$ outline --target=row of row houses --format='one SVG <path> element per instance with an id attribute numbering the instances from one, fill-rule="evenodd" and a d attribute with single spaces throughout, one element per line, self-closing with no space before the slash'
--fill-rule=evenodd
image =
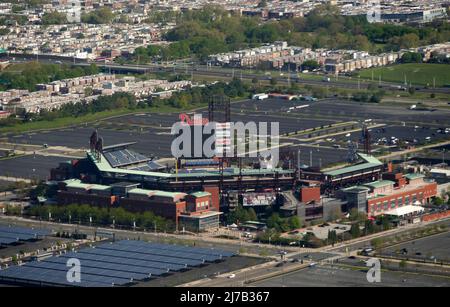
<path id="1" fill-rule="evenodd" d="M 77 88 L 80 87 L 84 89 L 86 87 L 95 87 L 103 84 L 107 81 L 115 81 L 115 75 L 103 74 L 99 74 L 97 75 L 85 76 L 76 78 L 66 79 L 54 81 L 48 84 L 37 84 L 37 91 L 47 91 L 51 93 L 68 93 Z"/>
<path id="2" fill-rule="evenodd" d="M 107 50 L 117 50 L 131 52 L 136 48 L 140 46 L 145 46 L 156 41 L 160 41 L 162 28 L 155 25 L 135 25 L 123 24 L 101 25 L 73 24 L 66 25 L 52 25 L 45 28 L 41 25 L 11 26 L 0 26 L 0 29 L 5 29 L 9 31 L 0 41 L 0 48 L 6 49 L 11 53 L 44 54 L 50 54 L 64 56 L 73 56 L 79 58 L 89 58 L 94 59 Z"/>
<path id="3" fill-rule="evenodd" d="M 337 74 L 338 73 L 346 73 L 351 72 L 362 69 L 368 69 L 366 68 L 385 66 L 396 62 L 403 56 L 404 50 L 399 52 L 395 52 L 378 55 L 370 55 L 366 57 L 340 61 L 335 59 L 327 59 L 325 63 L 325 70 L 329 73 Z"/>
<path id="4" fill-rule="evenodd" d="M 136 80 L 132 77 L 128 77 L 121 79 L 116 79 L 114 75 L 107 75 L 102 74 L 90 76 L 57 81 L 47 84 L 38 84 L 37 91 L 31 92 L 27 90 L 11 90 L 0 93 L 0 102 L 2 110 L 16 113 L 20 111 L 24 111 L 28 113 L 37 113 L 43 110 L 51 110 L 58 109 L 65 104 L 85 102 L 88 103 L 96 99 L 100 96 L 106 96 L 111 95 L 117 92 L 124 92 L 132 94 L 137 98 L 141 98 L 148 97 L 157 92 L 168 92 L 181 90 L 192 85 L 190 81 L 183 81 L 169 82 L 166 80 L 148 80 L 142 81 Z M 92 91 L 85 91 L 88 87 Z"/>
<path id="5" fill-rule="evenodd" d="M 250 49 L 246 49 L 227 53 L 216 54 L 209 57 L 209 62 L 213 65 L 235 67 L 252 67 L 257 66 L 260 62 L 271 59 L 292 55 L 294 53 L 292 48 L 288 47 L 286 42 L 276 42 L 273 44 Z"/>

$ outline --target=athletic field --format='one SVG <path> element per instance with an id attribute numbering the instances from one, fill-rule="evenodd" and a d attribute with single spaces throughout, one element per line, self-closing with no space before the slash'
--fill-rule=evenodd
<path id="1" fill-rule="evenodd" d="M 433 87 L 434 81 L 436 87 L 450 86 L 450 65 L 440 64 L 400 64 L 396 65 L 369 69 L 360 72 L 361 78 L 368 79 L 372 79 L 372 75 L 374 81 L 379 81 L 380 75 L 382 81 L 395 82 L 404 84 L 406 79 L 407 84 L 428 86 Z"/>

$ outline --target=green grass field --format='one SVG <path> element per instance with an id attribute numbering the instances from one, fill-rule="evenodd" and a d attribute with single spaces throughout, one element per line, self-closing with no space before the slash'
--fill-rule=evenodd
<path id="1" fill-rule="evenodd" d="M 436 87 L 441 87 L 446 85 L 450 85 L 450 65 L 440 64 L 400 64 L 398 65 L 369 69 L 361 71 L 360 74 L 361 78 L 368 79 L 372 79 L 372 71 L 374 81 L 378 81 L 381 74 L 381 81 L 404 83 L 406 78 L 407 84 L 427 86 L 433 87 L 433 78 L 435 78 L 435 83 Z"/>

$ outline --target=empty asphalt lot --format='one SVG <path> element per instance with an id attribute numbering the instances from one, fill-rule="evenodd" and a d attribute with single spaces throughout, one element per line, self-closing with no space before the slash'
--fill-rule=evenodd
<path id="1" fill-rule="evenodd" d="M 423 238 L 419 239 L 409 242 L 397 245 L 384 250 L 382 254 L 386 253 L 391 254 L 395 254 L 399 257 L 406 258 L 411 258 L 418 259 L 425 258 L 428 260 L 432 260 L 436 259 L 436 261 L 443 260 L 450 261 L 450 232 L 446 232 L 441 234 Z M 402 249 L 406 249 L 407 253 L 403 255 L 399 253 Z"/>
<path id="2" fill-rule="evenodd" d="M 416 137 L 418 145 L 428 143 L 425 138 L 430 137 L 431 141 L 444 140 L 450 139 L 450 135 L 436 133 L 436 129 L 440 127 L 450 127 L 450 110 L 422 111 L 410 110 L 405 106 L 389 106 L 370 103 L 361 103 L 331 99 L 315 102 L 291 101 L 279 99 L 268 99 L 263 101 L 247 100 L 233 103 L 231 109 L 231 121 L 279 123 L 280 133 L 293 132 L 301 130 L 320 127 L 335 123 L 352 121 L 356 122 L 370 119 L 378 124 L 385 124 L 385 132 L 379 132 L 376 127 L 372 132 L 372 142 L 385 136 L 388 140 L 392 137 L 413 141 Z M 84 150 L 88 148 L 89 137 L 94 129 L 98 129 L 99 134 L 103 137 L 105 146 L 127 142 L 137 142 L 133 147 L 136 151 L 149 156 L 164 157 L 171 157 L 170 145 L 174 137 L 170 134 L 171 126 L 180 119 L 178 113 L 169 114 L 157 113 L 140 113 L 102 120 L 95 123 L 86 124 L 58 129 L 27 133 L 14 134 L 10 133 L 1 135 L 7 142 L 18 145 L 25 144 L 56 146 L 63 146 L 73 149 Z M 291 137 L 282 139 L 280 143 L 292 143 L 296 145 L 289 149 L 291 155 L 295 155 L 300 150 L 302 164 L 325 167 L 331 163 L 342 162 L 346 160 L 347 154 L 346 142 L 350 139 L 357 142 L 360 138 L 361 132 L 353 132 L 348 138 L 345 131 L 340 134 L 332 137 L 341 142 L 342 149 L 335 149 L 331 147 L 332 143 L 322 140 L 318 141 L 314 140 L 308 141 L 297 139 Z M 15 159 L 0 163 L 0 169 L 3 173 L 7 172 L 19 174 L 28 178 L 34 174 L 41 178 L 44 174 L 43 168 L 56 166 L 60 160 L 56 156 L 51 164 L 49 159 L 35 158 L 33 164 L 28 157 L 21 160 Z M 311 147 L 312 142 L 322 142 L 322 148 Z M 289 108 L 297 106 L 304 106 L 289 113 Z M 206 108 L 200 111 L 206 117 Z"/>
<path id="3" fill-rule="evenodd" d="M 300 105 L 308 105 L 308 107 L 303 108 L 294 113 L 298 116 L 303 116 L 307 118 L 326 118 L 338 120 L 342 119 L 351 120 L 377 119 L 392 122 L 411 122 L 427 124 L 449 124 L 450 110 L 411 110 L 405 105 L 394 106 L 381 104 L 353 102 L 344 100 L 330 99 L 314 102 L 289 101 L 277 99 L 268 99 L 261 101 L 248 100 L 234 104 L 232 110 L 235 111 L 250 111 L 253 113 L 265 113 L 272 114 L 276 112 L 280 112 L 286 113 L 289 107 Z"/>
<path id="4" fill-rule="evenodd" d="M 69 158 L 63 157 L 48 156 L 36 155 L 29 155 L 8 159 L 0 160 L 0 176 L 20 178 L 35 179 L 45 179 L 49 178 L 50 173 L 50 169 L 57 167 L 59 163 L 70 160 Z"/>
<path id="5" fill-rule="evenodd" d="M 381 271 L 381 283 L 369 283 L 366 278 L 367 270 L 339 266 L 323 265 L 317 265 L 316 267 L 308 268 L 289 274 L 287 274 L 256 283 L 250 285 L 253 287 L 450 287 L 450 278 L 444 277 L 430 276 L 407 273 L 393 272 L 389 272 Z"/>

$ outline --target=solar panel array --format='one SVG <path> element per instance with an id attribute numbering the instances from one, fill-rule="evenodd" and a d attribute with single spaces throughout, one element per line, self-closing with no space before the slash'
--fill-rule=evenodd
<path id="1" fill-rule="evenodd" d="M 25 228 L 24 227 L 6 226 L 0 225 L 0 245 L 7 245 L 19 242 L 20 241 L 26 241 L 39 238 L 50 234 L 50 231 L 45 230 Z"/>
<path id="2" fill-rule="evenodd" d="M 119 149 L 121 150 L 116 150 L 103 153 L 105 157 L 112 167 L 126 166 L 127 165 L 139 163 L 148 161 L 150 159 L 149 158 L 141 154 L 140 154 L 128 149 Z"/>
<path id="3" fill-rule="evenodd" d="M 174 273 L 200 266 L 209 262 L 214 262 L 234 255 L 235 254 L 221 250 L 156 243 L 151 243 L 140 241 L 119 241 L 114 243 L 105 243 L 94 247 L 82 249 L 76 252 L 71 252 L 46 259 L 40 262 L 34 261 L 21 266 L 16 266 L 0 271 L 0 280 L 12 282 L 42 284 L 43 285 L 93 287 L 123 286 L 153 278 L 157 278 L 170 273 Z M 66 275 L 70 267 L 67 266 L 67 261 L 73 258 L 79 259 L 81 266 L 81 283 L 72 283 L 68 281 Z"/>

